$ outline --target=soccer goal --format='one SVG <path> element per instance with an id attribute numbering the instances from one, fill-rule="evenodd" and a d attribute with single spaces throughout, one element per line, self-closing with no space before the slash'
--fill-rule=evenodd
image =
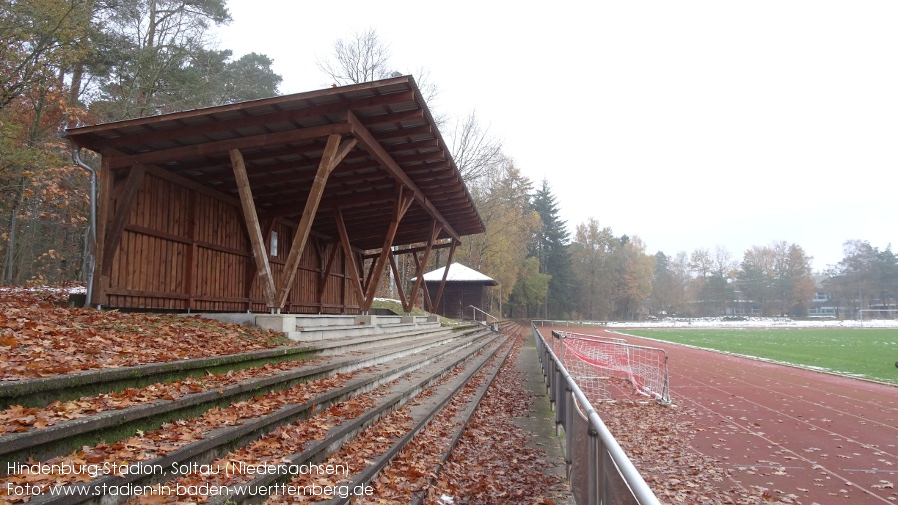
<path id="1" fill-rule="evenodd" d="M 862 309 L 858 310 L 861 320 L 886 319 L 895 319 L 898 315 L 898 309 L 883 308 L 881 309 Z"/>
<path id="2" fill-rule="evenodd" d="M 624 394 L 631 392 L 669 404 L 670 400 L 669 382 L 666 352 L 662 349 L 627 344 L 625 339 L 610 337 L 600 337 L 567 332 L 552 332 L 557 348 L 556 354 L 590 400 L 603 401 L 618 399 Z"/>

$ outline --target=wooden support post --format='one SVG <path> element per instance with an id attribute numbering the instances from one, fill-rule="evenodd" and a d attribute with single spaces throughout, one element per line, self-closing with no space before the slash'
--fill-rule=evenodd
<path id="1" fill-rule="evenodd" d="M 245 282 L 245 295 L 247 306 L 247 310 L 251 312 L 252 302 L 252 291 L 259 271 L 255 261 L 251 261 L 247 264 Z M 262 243 L 267 255 L 270 251 L 270 247 L 265 246 L 270 243 L 270 241 L 274 227 L 276 223 L 276 218 L 271 218 L 260 220 L 260 228 L 262 231 Z M 246 236 L 249 237 L 249 232 Z"/>
<path id="2" fill-rule="evenodd" d="M 108 217 L 111 210 L 112 180 L 113 176 L 110 167 L 110 152 L 103 152 L 99 176 L 98 207 L 96 241 L 93 252 L 95 257 L 94 274 L 94 287 L 90 303 L 95 306 L 104 303 L 109 284 L 109 275 L 101 275 L 104 268 L 104 259 L 101 253 L 105 247 L 105 240 Z"/>
<path id="3" fill-rule="evenodd" d="M 328 177 L 333 170 L 355 145 L 355 139 L 348 139 L 341 144 L 341 135 L 332 133 L 328 138 L 322 157 L 301 217 L 294 236 L 290 251 L 284 267 L 284 274 L 277 289 L 276 302 L 276 308 L 282 308 L 285 304 L 290 291 L 319 205 L 322 198 Z"/>
<path id="4" fill-rule="evenodd" d="M 121 242 L 121 238 L 131 210 L 134 199 L 143 183 L 146 168 L 142 165 L 135 165 L 131 169 L 120 194 L 116 201 L 116 209 L 105 231 L 105 238 L 102 250 L 102 265 L 101 276 L 108 277 L 111 273 L 113 260 Z"/>
<path id="5" fill-rule="evenodd" d="M 373 277 L 374 269 L 377 263 L 377 259 L 381 256 L 379 252 L 370 262 L 364 278 L 362 284 L 363 289 L 366 293 Z M 361 263 L 361 267 L 364 271 L 364 264 L 366 260 L 362 258 Z"/>
<path id="6" fill-rule="evenodd" d="M 389 261 L 394 278 L 396 283 L 397 289 L 400 299 L 401 304 L 405 313 L 407 314 L 411 311 L 411 307 L 406 298 L 403 285 L 401 285 L 398 270 L 393 252 L 390 249 L 389 256 Z"/>
<path id="7" fill-rule="evenodd" d="M 423 281 L 424 269 L 426 269 L 426 265 L 433 245 L 442 230 L 442 227 L 438 221 L 434 220 L 432 226 L 430 238 L 423 253 L 423 258 L 419 263 L 417 253 L 414 253 L 417 268 L 416 279 L 410 294 L 411 305 L 414 305 L 418 291 Z M 411 310 L 406 310 L 407 314 Z"/>
<path id="8" fill-rule="evenodd" d="M 328 256 L 326 264 L 319 281 L 318 297 L 319 309 L 323 308 L 323 296 L 336 259 L 337 254 L 341 248 L 334 244 Z M 327 254 L 327 247 L 323 250 L 322 255 Z"/>
<path id="9" fill-rule="evenodd" d="M 425 304 L 424 310 L 428 312 L 435 313 L 433 309 L 433 305 L 430 293 L 426 282 L 422 283 L 423 296 Z"/>
<path id="10" fill-rule="evenodd" d="M 452 244 L 444 271 L 442 279 L 437 292 L 436 298 L 433 302 L 434 313 L 438 309 L 442 294 L 444 289 L 450 266 L 453 260 L 455 251 L 458 244 L 459 243 L 453 240 Z"/>
<path id="11" fill-rule="evenodd" d="M 334 218 L 337 225 L 340 240 L 344 253 L 344 258 L 348 261 L 349 275 L 349 279 L 353 290 L 361 301 L 364 297 L 364 292 L 362 286 L 357 263 L 350 244 L 342 213 L 339 209 L 334 209 Z"/>
<path id="12" fill-rule="evenodd" d="M 383 270 L 401 219 L 414 201 L 413 194 L 404 190 L 400 189 L 394 210 L 394 216 L 391 222 L 384 240 L 380 255 L 373 263 L 362 304 L 362 311 L 367 312 L 370 308 L 373 302 L 374 295 Z"/>
<path id="13" fill-rule="evenodd" d="M 230 156 L 239 194 L 244 217 L 248 234 L 252 247 L 255 264 L 259 279 L 262 283 L 263 291 L 267 304 L 271 309 L 276 307 L 274 280 L 272 276 L 268 255 L 266 248 L 247 175 L 243 157 L 238 149 L 230 149 Z"/>
<path id="14" fill-rule="evenodd" d="M 184 289 L 187 295 L 187 309 L 194 309 L 196 290 L 197 242 L 196 232 L 197 230 L 197 215 L 196 206 L 197 192 L 190 188 L 188 198 L 188 217 L 187 233 L 191 242 L 186 247 L 186 253 L 184 261 L 184 274 L 183 279 Z"/>

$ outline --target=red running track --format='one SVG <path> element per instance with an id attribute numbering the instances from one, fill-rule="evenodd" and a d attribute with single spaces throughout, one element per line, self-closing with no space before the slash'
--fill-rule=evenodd
<path id="1" fill-rule="evenodd" d="M 747 488 L 755 486 L 770 489 L 776 495 L 795 495 L 800 503 L 838 504 L 898 504 L 898 387 L 875 383 L 629 336 L 625 339 L 631 344 L 663 348 L 668 354 L 671 394 L 674 404 L 699 413 L 694 420 L 696 432 L 693 442 L 694 449 L 719 461 L 735 481 Z M 570 331 L 609 336 L 620 335 L 604 330 L 578 329 Z"/>

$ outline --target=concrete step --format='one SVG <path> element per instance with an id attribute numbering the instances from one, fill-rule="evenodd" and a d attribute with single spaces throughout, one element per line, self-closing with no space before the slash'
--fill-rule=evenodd
<path id="1" fill-rule="evenodd" d="M 341 423 L 323 440 L 314 441 L 306 453 L 312 461 L 336 450 L 358 432 L 428 388 L 455 367 L 463 366 L 485 348 L 495 349 L 497 333 L 482 331 L 444 332 L 421 331 L 408 333 L 401 339 L 383 341 L 366 337 L 344 340 L 349 348 L 341 349 L 332 342 L 323 343 L 319 352 L 329 349 L 334 353 L 326 362 L 310 366 L 300 366 L 291 371 L 224 389 L 199 393 L 171 402 L 166 401 L 93 416 L 23 434 L 6 434 L 0 437 L 0 453 L 5 451 L 7 463 L 41 462 L 66 460 L 66 457 L 50 460 L 48 455 L 61 453 L 59 447 L 70 446 L 87 433 L 95 437 L 104 429 L 117 427 L 119 432 L 133 434 L 134 430 L 129 420 L 156 416 L 154 409 L 166 410 L 165 415 L 182 419 L 196 418 L 196 408 L 208 410 L 208 403 L 226 405 L 239 399 L 280 388 L 289 393 L 291 384 L 313 384 L 322 377 L 348 370 L 360 370 L 339 386 L 318 394 L 300 403 L 284 405 L 275 411 L 257 418 L 241 419 L 239 424 L 212 429 L 198 440 L 143 461 L 144 468 L 169 468 L 172 463 L 208 463 L 236 448 L 256 441 L 279 427 L 314 419 L 327 408 L 366 394 L 392 381 L 398 381 L 378 396 L 377 406 Z M 79 497 L 43 495 L 31 497 L 31 503 L 120 503 L 124 498 L 103 494 L 101 490 L 112 486 L 145 485 L 167 481 L 176 476 L 169 472 L 153 472 L 148 475 L 101 475 L 87 482 L 66 484 Z M 29 476 L 7 475 L 6 480 L 13 483 L 36 483 Z M 69 460 L 79 460 L 79 453 L 71 453 Z M 137 452 L 132 462 L 142 461 Z M 27 446 L 40 448 L 29 453 Z M 379 367 L 361 369 L 379 363 Z"/>
<path id="2" fill-rule="evenodd" d="M 251 380 L 235 385 L 189 394 L 176 400 L 160 400 L 117 410 L 111 410 L 38 429 L 0 435 L 0 475 L 4 475 L 8 463 L 34 458 L 43 459 L 66 454 L 74 448 L 94 444 L 101 440 L 112 442 L 133 434 L 135 430 L 150 431 L 169 421 L 200 415 L 212 408 L 240 401 L 272 391 L 287 389 L 297 384 L 394 360 L 433 349 L 438 353 L 446 352 L 483 336 L 485 332 L 468 332 L 455 334 L 451 332 L 425 332 L 411 336 L 406 340 L 392 340 L 368 348 L 371 352 L 348 352 L 328 347 L 334 354 L 307 365 L 298 362 L 296 368 L 271 376 Z M 193 360 L 180 362 L 191 366 Z M 353 342 L 352 348 L 365 343 Z M 103 379 L 102 374 L 96 374 L 98 379 Z M 176 366 L 175 362 L 168 367 Z"/>
<path id="3" fill-rule="evenodd" d="M 372 315 L 342 316 L 286 314 L 255 315 L 254 324 L 260 327 L 284 333 L 290 339 L 295 341 L 312 342 L 338 337 L 343 338 L 406 332 L 418 329 L 432 329 L 439 328 L 440 324 L 436 316 L 394 316 Z"/>

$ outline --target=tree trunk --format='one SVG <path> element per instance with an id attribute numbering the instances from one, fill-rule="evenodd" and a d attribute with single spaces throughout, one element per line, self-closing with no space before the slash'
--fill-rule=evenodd
<path id="1" fill-rule="evenodd" d="M 17 206 L 12 209 L 10 220 L 10 226 L 8 246 L 7 265 L 5 276 L 5 285 L 12 285 L 14 267 L 13 267 L 16 238 L 16 222 Z"/>
<path id="2" fill-rule="evenodd" d="M 84 67 L 83 62 L 78 62 L 74 64 L 72 71 L 71 85 L 69 93 L 69 100 L 71 104 L 78 103 L 81 89 L 81 85 L 83 77 Z"/>

